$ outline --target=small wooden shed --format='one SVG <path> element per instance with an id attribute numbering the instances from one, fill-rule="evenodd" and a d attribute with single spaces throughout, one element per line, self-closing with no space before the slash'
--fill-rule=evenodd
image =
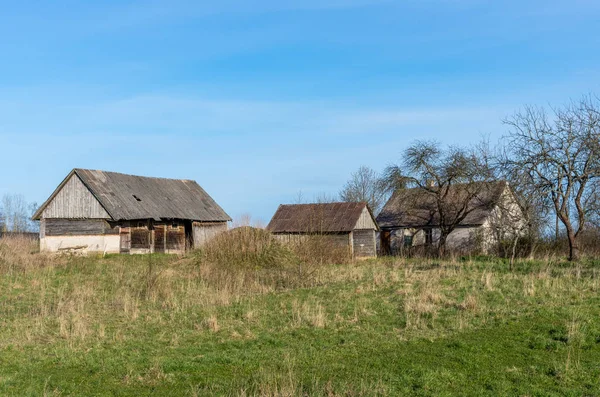
<path id="1" fill-rule="evenodd" d="M 366 203 L 343 202 L 331 203 L 280 205 L 266 228 L 281 241 L 291 241 L 299 239 L 307 235 L 325 235 L 335 244 L 339 246 L 347 246 L 354 257 L 359 258 L 375 257 L 377 253 L 376 244 L 376 233 L 379 229 L 371 211 Z"/>
<path id="2" fill-rule="evenodd" d="M 195 181 L 147 177 L 95 170 L 73 169 L 33 216 L 33 220 L 40 220 L 40 247 L 42 251 L 78 250 L 85 252 L 124 253 L 178 253 L 200 246 L 215 235 L 226 230 L 231 219 L 224 211 Z"/>

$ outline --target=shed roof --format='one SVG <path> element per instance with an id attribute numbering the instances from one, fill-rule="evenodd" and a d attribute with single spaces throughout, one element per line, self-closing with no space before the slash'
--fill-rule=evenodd
<path id="1" fill-rule="evenodd" d="M 437 208 L 437 201 L 434 195 L 422 188 L 413 188 L 409 189 L 397 189 L 377 217 L 377 221 L 380 227 L 384 228 L 389 227 L 435 227 L 440 225 L 439 212 Z M 451 216 L 457 216 L 466 199 L 472 196 L 468 204 L 466 217 L 460 222 L 458 226 L 479 226 L 483 224 L 499 201 L 508 185 L 506 181 L 496 181 L 492 182 L 480 182 L 476 184 L 458 184 L 451 186 L 448 195 L 448 199 L 444 202 L 447 214 Z"/>
<path id="2" fill-rule="evenodd" d="M 335 203 L 301 204 L 284 205 L 280 205 L 267 227 L 268 230 L 274 233 L 332 233 L 351 232 L 355 227 L 361 215 L 366 208 L 372 218 L 373 217 L 366 203 L 342 202 Z M 373 223 L 376 225 L 374 218 Z"/>
<path id="3" fill-rule="evenodd" d="M 181 219 L 201 221 L 230 221 L 231 219 L 217 203 L 194 180 L 184 180 L 138 176 L 106 171 L 81 169 L 74 169 L 35 214 L 33 219 L 39 219 L 43 211 L 70 178 L 74 176 L 78 177 L 114 220 L 155 219 Z"/>

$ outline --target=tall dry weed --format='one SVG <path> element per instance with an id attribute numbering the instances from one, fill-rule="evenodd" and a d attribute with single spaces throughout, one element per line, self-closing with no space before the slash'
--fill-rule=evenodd
<path id="1" fill-rule="evenodd" d="M 15 272 L 22 272 L 59 263 L 64 263 L 64 261 L 59 260 L 53 255 L 49 254 L 39 253 L 39 241 L 23 236 L 7 236 L 0 238 L 0 274 L 5 274 Z"/>
<path id="2" fill-rule="evenodd" d="M 223 286 L 228 285 L 233 289 L 244 287 L 291 288 L 301 286 L 309 286 L 314 283 L 318 267 L 334 261 L 334 258 L 341 258 L 339 251 L 331 247 L 329 242 L 316 237 L 310 236 L 293 244 L 283 243 L 265 230 L 246 226 L 233 229 L 216 237 L 212 240 L 196 254 L 197 263 L 200 267 L 202 276 L 211 283 Z"/>

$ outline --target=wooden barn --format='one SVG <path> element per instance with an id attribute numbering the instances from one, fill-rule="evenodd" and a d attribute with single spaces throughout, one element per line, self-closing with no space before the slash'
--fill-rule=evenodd
<path id="1" fill-rule="evenodd" d="M 188 249 L 198 247 L 215 235 L 227 229 L 230 218 L 224 211 L 195 181 L 137 176 L 96 170 L 73 169 L 35 214 L 32 219 L 40 221 L 40 247 L 42 251 L 77 250 L 83 252 L 124 253 L 181 253 Z"/>
<path id="2" fill-rule="evenodd" d="M 280 240 L 289 242 L 300 239 L 307 235 L 325 235 L 337 246 L 347 246 L 353 257 L 360 258 L 375 257 L 377 253 L 376 246 L 376 233 L 379 229 L 371 211 L 366 203 L 355 203 L 341 202 L 333 203 L 280 205 L 266 228 Z"/>

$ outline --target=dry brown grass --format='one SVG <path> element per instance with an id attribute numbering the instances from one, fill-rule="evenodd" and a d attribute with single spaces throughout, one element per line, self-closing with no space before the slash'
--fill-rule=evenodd
<path id="1" fill-rule="evenodd" d="M 50 254 L 39 254 L 39 242 L 30 238 L 21 236 L 7 236 L 0 239 L 0 275 L 3 274 L 26 271 L 51 265 L 55 266 L 61 264 L 66 262 Z"/>
<path id="2" fill-rule="evenodd" d="M 314 235 L 302 236 L 288 244 L 288 245 L 303 264 L 310 266 L 319 266 L 331 264 L 339 264 L 351 262 L 351 254 L 348 246 L 344 246 L 337 243 L 335 237 L 325 234 L 318 234 Z"/>
<path id="3" fill-rule="evenodd" d="M 260 235 L 250 235 L 249 240 L 257 243 L 249 249 L 243 245 L 237 246 L 238 253 L 199 253 L 188 257 L 160 256 L 111 256 L 104 258 L 53 256 L 36 253 L 30 244 L 14 241 L 1 243 L 2 267 L 0 317 L 3 321 L 0 333 L 0 348 L 21 349 L 40 345 L 63 346 L 78 355 L 99 344 L 132 344 L 145 329 L 165 330 L 151 336 L 176 347 L 197 336 L 206 336 L 221 340 L 252 340 L 267 332 L 305 331 L 317 334 L 351 330 L 368 334 L 408 340 L 415 337 L 434 339 L 485 325 L 492 318 L 506 318 L 538 308 L 541 301 L 548 308 L 564 308 L 600 292 L 600 271 L 595 268 L 542 266 L 522 272 L 509 272 L 493 265 L 486 267 L 476 262 L 417 260 L 391 258 L 340 265 L 313 266 L 312 278 L 299 280 L 295 270 L 296 262 L 282 266 L 272 264 L 264 268 L 247 265 L 263 255 L 257 247 L 260 243 L 267 251 L 278 245 Z M 288 368 L 273 374 L 265 373 L 256 375 L 253 385 L 240 391 L 240 395 L 300 395 L 307 385 L 301 383 L 292 357 Z M 585 332 L 585 320 L 575 311 L 564 323 L 569 342 L 569 355 L 558 365 L 561 373 L 574 372 L 580 364 L 578 344 Z M 125 382 L 152 385 L 170 382 L 160 363 L 147 363 L 144 370 L 137 369 Z M 239 266 L 221 266 L 229 254 L 235 260 L 250 260 Z M 327 394 L 328 384 L 316 378 L 311 390 L 320 390 Z M 381 320 L 394 319 L 391 325 L 381 326 Z M 221 240 L 219 248 L 232 247 Z M 341 395 L 338 387 L 329 395 Z M 368 384 L 363 395 L 370 395 Z M 352 388 L 353 395 L 362 395 Z"/>
<path id="4" fill-rule="evenodd" d="M 565 269 L 561 277 L 553 277 L 547 267 L 525 274 L 474 270 L 471 264 L 440 264 L 434 261 L 412 262 L 401 259 L 355 263 L 342 266 L 319 266 L 314 269 L 314 277 L 301 283 L 289 281 L 295 274 L 288 268 L 257 269 L 248 266 L 221 268 L 220 262 L 204 261 L 202 256 L 179 259 L 175 257 L 155 258 L 154 270 L 140 274 L 140 269 L 149 268 L 150 257 L 114 257 L 102 259 L 50 256 L 33 252 L 31 244 L 20 241 L 4 241 L 2 246 L 3 274 L 10 275 L 2 285 L 10 291 L 0 309 L 0 315 L 12 319 L 4 329 L 0 345 L 13 344 L 22 346 L 44 340 L 66 340 L 74 347 L 89 340 L 123 340 L 134 336 L 121 329 L 110 328 L 109 322 L 117 320 L 132 323 L 167 324 L 175 316 L 201 311 L 202 318 L 195 320 L 200 329 L 216 332 L 226 329 L 230 334 L 246 335 L 249 326 L 259 325 L 264 314 L 261 305 L 253 306 L 251 302 L 261 296 L 302 286 L 323 286 L 334 289 L 339 285 L 352 285 L 351 289 L 339 291 L 337 299 L 355 302 L 350 315 L 340 315 L 337 309 L 330 308 L 333 303 L 310 297 L 292 300 L 283 315 L 290 317 L 289 326 L 323 328 L 351 323 L 355 324 L 377 312 L 369 304 L 371 294 L 389 289 L 397 292 L 382 302 L 389 305 L 397 296 L 405 323 L 401 331 L 402 335 L 422 334 L 433 335 L 438 333 L 442 317 L 454 316 L 454 320 L 445 322 L 445 332 L 449 331 L 447 323 L 454 323 L 457 329 L 476 325 L 485 319 L 488 312 L 510 312 L 530 299 L 544 299 L 548 305 L 562 305 L 564 295 L 574 299 L 589 291 L 599 291 L 599 277 L 583 277 L 581 268 Z M 243 314 L 243 326 L 218 314 L 218 308 L 243 302 L 249 305 Z M 501 294 L 507 300 L 503 306 L 490 305 L 487 294 Z M 69 278 L 55 279 L 58 268 L 69 272 Z"/>

